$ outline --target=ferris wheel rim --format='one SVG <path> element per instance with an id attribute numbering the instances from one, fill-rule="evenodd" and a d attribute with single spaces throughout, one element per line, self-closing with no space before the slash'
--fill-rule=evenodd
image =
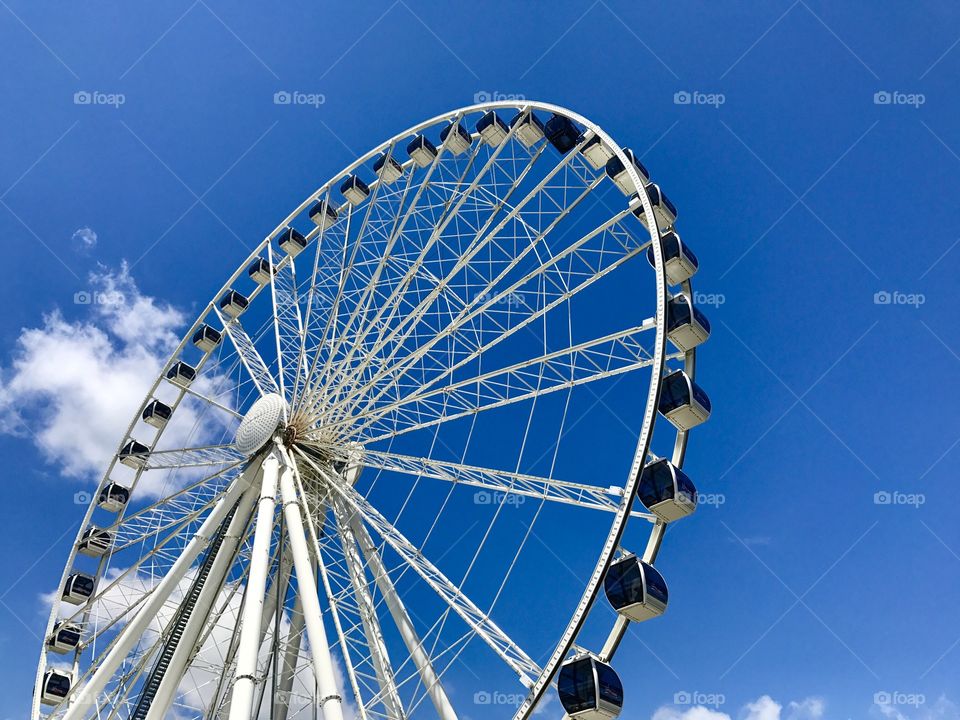
<path id="1" fill-rule="evenodd" d="M 638 442 L 627 480 L 624 484 L 621 503 L 582 599 L 549 661 L 533 684 L 530 694 L 515 714 L 516 720 L 527 718 L 538 703 L 573 644 L 585 618 L 598 594 L 603 574 L 610 565 L 629 517 L 640 469 L 648 456 L 652 431 L 655 421 L 666 352 L 665 309 L 667 290 L 659 225 L 643 180 L 634 169 L 622 147 L 598 125 L 579 114 L 557 105 L 525 100 L 480 103 L 445 112 L 410 127 L 378 145 L 351 163 L 308 196 L 306 200 L 257 245 L 202 310 L 165 363 L 126 430 L 101 482 L 101 486 L 109 481 L 120 451 L 136 425 L 140 414 L 165 379 L 165 371 L 182 352 L 192 336 L 216 308 L 217 300 L 228 292 L 250 263 L 261 255 L 286 228 L 312 204 L 331 191 L 335 183 L 385 150 L 425 128 L 479 111 L 506 109 L 540 110 L 557 114 L 579 123 L 602 139 L 622 162 L 638 190 L 639 199 L 651 221 L 649 229 L 656 279 L 656 326 L 651 376 Z M 677 437 L 674 455 L 681 466 L 688 434 L 682 431 Z M 52 631 L 62 601 L 58 599 L 53 605 L 43 643 Z M 63 587 L 76 555 L 76 541 L 66 562 L 59 587 Z M 77 540 L 88 525 L 97 502 L 92 499 L 78 533 Z M 695 349 L 686 354 L 684 362 L 691 376 L 695 369 Z M 46 650 L 45 643 L 41 649 L 41 662 L 37 674 L 37 688 L 42 680 Z M 34 717 L 39 712 L 37 690 L 34 699 Z M 277 265 L 290 261 L 284 256 Z M 688 280 L 683 286 L 689 291 Z"/>

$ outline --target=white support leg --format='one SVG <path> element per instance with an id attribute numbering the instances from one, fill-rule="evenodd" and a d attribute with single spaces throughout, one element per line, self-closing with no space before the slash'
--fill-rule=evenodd
<path id="1" fill-rule="evenodd" d="M 390 612 L 411 657 L 417 668 L 424 686 L 441 720 L 457 720 L 457 716 L 434 668 L 391 580 L 384 564 L 370 536 L 357 514 L 344 508 L 350 526 Z"/>
<path id="2" fill-rule="evenodd" d="M 76 695 L 65 715 L 63 720 L 80 720 L 93 710 L 102 691 L 142 635 L 156 618 L 173 590 L 177 587 L 213 534 L 226 517 L 243 491 L 249 486 L 259 467 L 251 464 L 230 486 L 208 515 L 206 519 L 165 576 L 149 595 L 135 616 L 120 632 L 106 656 L 84 686 Z"/>
<path id="3" fill-rule="evenodd" d="M 290 628 L 287 637 L 287 642 L 280 669 L 279 688 L 277 694 L 277 702 L 273 720 L 286 720 L 288 714 L 293 683 L 296 673 L 305 621 L 301 597 L 298 593 L 292 613 Z"/>
<path id="4" fill-rule="evenodd" d="M 197 644 L 210 616 L 211 609 L 220 595 L 228 572 L 247 525 L 252 508 L 258 496 L 255 486 L 245 491 L 232 518 L 206 581 L 199 595 L 183 633 L 147 714 L 147 720 L 161 720 L 166 717 L 170 705 L 175 697 L 185 669 L 198 650 Z"/>
<path id="5" fill-rule="evenodd" d="M 343 720 L 342 699 L 336 684 L 332 657 L 326 635 L 311 558 L 303 526 L 299 502 L 294 485 L 293 474 L 288 459 L 280 478 L 281 494 L 289 541 L 293 556 L 299 596 L 302 600 L 307 632 L 319 694 L 319 702 L 323 720 Z"/>
<path id="6" fill-rule="evenodd" d="M 229 720 L 251 720 L 260 642 L 260 631 L 267 577 L 270 563 L 270 548 L 272 540 L 276 502 L 276 488 L 280 462 L 275 448 L 262 463 L 263 475 L 247 584 L 245 591 L 244 606 L 233 689 L 230 707 Z"/>
<path id="7" fill-rule="evenodd" d="M 394 675 L 385 641 L 383 637 L 374 602 L 370 592 L 363 561 L 359 554 L 355 536 L 345 514 L 351 512 L 340 503 L 335 503 L 335 508 L 338 528 L 344 557 L 349 573 L 362 623 L 364 635 L 374 668 L 380 692 L 379 697 L 390 720 L 402 720 L 405 716 L 402 703 L 399 696 Z"/>

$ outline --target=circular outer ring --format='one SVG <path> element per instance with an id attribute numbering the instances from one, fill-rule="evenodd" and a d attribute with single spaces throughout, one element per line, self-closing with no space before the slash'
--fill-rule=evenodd
<path id="1" fill-rule="evenodd" d="M 529 683 L 529 693 L 515 712 L 514 720 L 527 720 L 544 695 L 575 640 L 601 588 L 603 578 L 621 541 L 635 496 L 640 474 L 649 450 L 661 387 L 666 344 L 665 322 L 667 291 L 660 228 L 644 183 L 620 145 L 602 128 L 582 115 L 557 105 L 537 101 L 525 100 L 478 103 L 443 113 L 410 127 L 377 146 L 351 163 L 311 194 L 268 235 L 237 268 L 198 316 L 174 351 L 131 421 L 103 477 L 103 482 L 107 482 L 118 460 L 117 455 L 136 425 L 141 413 L 165 378 L 165 371 L 180 355 L 204 320 L 217 313 L 216 302 L 246 271 L 247 266 L 264 252 L 273 257 L 272 242 L 296 218 L 327 193 L 335 189 L 336 182 L 385 151 L 391 152 L 399 143 L 425 128 L 460 118 L 469 113 L 501 109 L 549 112 L 565 117 L 581 125 L 586 132 L 596 134 L 621 161 L 635 186 L 649 224 L 648 231 L 653 250 L 656 291 L 656 327 L 651 368 L 651 380 L 647 393 L 642 425 L 628 476 L 623 487 L 623 493 L 608 534 L 580 600 L 540 676 Z M 40 694 L 46 663 L 46 639 L 52 631 L 60 605 L 59 600 L 53 605 L 43 638 L 37 672 L 31 717 L 40 718 Z M 73 566 L 77 545 L 75 541 L 65 565 L 58 587 L 58 595 Z M 77 534 L 77 540 L 88 525 L 97 503 L 95 492 Z M 686 433 L 678 433 L 673 459 L 682 459 L 687 440 Z M 662 524 L 657 522 L 651 534 L 651 540 L 657 547 L 662 537 Z M 695 349 L 686 355 L 686 368 L 693 369 Z M 96 574 L 99 580 L 106 563 L 102 560 Z M 135 491 L 142 469 L 130 489 Z M 122 521 L 122 510 L 116 518 Z M 285 256 L 277 265 L 287 261 Z"/>

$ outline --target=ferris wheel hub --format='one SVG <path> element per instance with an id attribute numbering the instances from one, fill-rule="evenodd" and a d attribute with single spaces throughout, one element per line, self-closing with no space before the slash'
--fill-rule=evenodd
<path id="1" fill-rule="evenodd" d="M 235 438 L 235 445 L 240 452 L 246 455 L 253 455 L 271 440 L 278 429 L 284 425 L 285 418 L 287 411 L 287 403 L 279 394 L 269 393 L 258 399 L 251 407 L 242 420 L 237 430 Z"/>

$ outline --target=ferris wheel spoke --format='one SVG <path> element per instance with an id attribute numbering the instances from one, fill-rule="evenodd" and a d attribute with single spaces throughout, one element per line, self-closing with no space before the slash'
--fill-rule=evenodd
<path id="1" fill-rule="evenodd" d="M 519 124 L 509 130 L 506 137 L 492 152 L 486 162 L 464 189 L 463 185 L 484 144 L 478 142 L 473 150 L 465 168 L 457 180 L 447 188 L 449 195 L 445 202 L 440 218 L 436 221 L 420 255 L 414 263 L 416 270 L 421 267 L 430 249 L 439 241 L 453 220 L 457 219 L 460 211 L 478 188 L 482 187 L 481 182 L 497 164 L 497 160 L 504 148 L 513 147 L 512 141 Z M 384 342 L 388 342 L 390 337 L 384 338 L 382 329 L 389 327 L 400 307 L 400 294 L 395 291 L 393 296 L 387 299 L 383 307 L 389 309 L 386 319 L 380 325 L 380 336 L 374 343 L 371 353 L 376 353 Z M 429 306 L 435 297 L 432 293 L 420 306 Z M 397 291 L 407 286 L 408 277 L 397 286 Z M 530 111 L 528 107 L 520 111 L 524 120 Z M 368 330 L 378 323 L 379 315 L 368 326 Z M 415 316 L 421 311 L 419 306 L 411 313 Z M 398 328 L 411 323 L 404 319 Z M 488 222 L 493 220 L 495 210 L 490 216 Z M 361 338 L 365 337 L 367 331 L 361 331 Z M 419 318 L 414 316 L 411 321 L 415 323 Z M 456 197 L 456 203 L 450 203 Z M 437 182 L 435 186 L 443 186 Z"/>
<path id="2" fill-rule="evenodd" d="M 532 393 L 543 394 L 646 367 L 652 362 L 651 355 L 641 340 L 642 335 L 656 329 L 656 320 L 647 320 L 642 325 L 541 355 L 500 369 L 492 370 L 439 387 L 415 390 L 401 400 L 351 417 L 350 422 L 362 421 L 354 428 L 361 433 L 371 424 L 393 413 L 400 408 L 408 408 L 413 417 L 436 415 L 439 407 L 444 414 L 450 409 L 473 410 L 488 404 L 514 402 L 517 397 L 528 398 Z"/>
<path id="3" fill-rule="evenodd" d="M 394 246 L 401 237 L 406 224 L 413 215 L 422 196 L 424 196 L 430 184 L 431 178 L 445 156 L 446 147 L 441 145 L 428 168 L 427 168 L 411 201 L 403 208 L 401 199 L 402 216 L 398 211 L 391 231 L 372 276 L 344 326 L 341 337 L 347 339 L 358 317 L 366 314 L 373 299 L 381 278 L 390 260 Z M 414 175 L 412 171 L 408 173 L 407 189 L 412 186 Z M 329 370 L 329 362 L 321 375 L 325 377 Z M 322 395 L 325 388 L 321 385 L 319 391 Z M 457 119 L 463 118 L 461 113 Z M 405 189 L 404 198 L 407 194 Z"/>
<path id="4" fill-rule="evenodd" d="M 425 477 L 487 490 L 505 496 L 518 496 L 572 505 L 593 510 L 616 511 L 621 503 L 622 491 L 616 486 L 607 488 L 517 473 L 374 450 L 364 450 L 361 462 L 366 467 L 418 477 Z M 653 519 L 649 513 L 633 512 L 633 516 Z"/>
<path id="5" fill-rule="evenodd" d="M 540 670 L 536 663 L 517 645 L 478 607 L 437 568 L 404 536 L 365 499 L 351 487 L 347 486 L 338 478 L 329 475 L 331 486 L 353 512 L 358 513 L 403 559 L 407 565 L 414 569 L 424 582 L 466 622 L 520 678 L 521 682 L 526 683 L 539 676 Z M 300 457 L 319 472 L 323 472 L 308 455 L 298 450 Z"/>
<path id="6" fill-rule="evenodd" d="M 238 318 L 226 320 L 217 308 L 216 314 L 221 324 L 234 347 L 242 364 L 261 395 L 272 394 L 280 394 L 277 383 L 255 345 Z"/>
<path id="7" fill-rule="evenodd" d="M 447 370 L 424 382 L 433 385 L 549 312 L 569 302 L 572 297 L 644 250 L 650 243 L 635 239 L 629 231 L 618 226 L 629 211 L 624 210 L 605 221 L 519 279 L 498 290 L 498 286 L 516 267 L 526 254 L 533 251 L 534 243 L 528 245 L 485 285 L 478 286 L 473 297 L 453 322 L 439 332 L 433 333 L 426 342 L 419 343 L 404 357 L 395 362 L 383 362 L 370 383 L 375 383 L 388 376 L 396 377 L 426 358 L 431 350 L 455 333 L 495 314 L 498 308 L 507 307 L 506 326 L 497 329 L 492 338 L 449 365 Z M 565 272 L 579 281 L 572 287 L 558 288 L 548 295 L 543 293 L 542 305 L 525 314 L 515 299 L 523 296 L 528 287 L 539 283 L 551 273 Z M 341 403 L 351 402 L 355 406 L 370 387 L 359 389 Z M 366 399 L 366 406 L 374 404 L 382 392 Z M 583 271 L 574 275 L 572 268 L 575 262 Z M 561 263 L 566 259 L 569 269 L 563 272 Z M 595 240 L 598 247 L 590 249 L 589 244 Z"/>
<path id="8" fill-rule="evenodd" d="M 564 169 L 577 153 L 571 152 L 546 174 L 544 178 L 519 201 L 500 221 L 493 225 L 499 211 L 504 205 L 504 201 L 492 205 L 492 210 L 484 224 L 477 230 L 465 249 L 459 256 L 452 270 L 446 275 L 445 280 L 430 292 L 411 312 L 408 320 L 404 321 L 387 336 L 381 338 L 366 355 L 374 358 L 385 343 L 394 339 L 399 331 L 414 326 L 420 319 L 426 310 L 439 294 L 452 280 L 480 251 L 489 246 L 505 227 L 519 216 L 522 209 L 547 190 L 550 182 L 560 171 Z M 572 210 L 572 206 L 558 208 L 558 216 L 547 226 L 544 235 Z M 601 178 L 597 177 L 588 183 L 587 189 L 582 192 L 580 200 L 599 184 Z M 402 295 L 396 294 L 385 303 L 393 308 L 398 307 Z M 543 149 L 542 145 L 540 149 L 531 159 L 531 164 L 539 157 Z M 481 295 L 476 295 L 472 300 L 473 305 Z M 402 346 L 402 342 L 395 342 L 395 347 Z M 533 247 L 534 243 L 529 243 L 527 251 Z M 538 216 L 544 215 L 542 211 L 537 211 Z M 363 369 L 362 365 L 354 374 Z M 521 257 L 527 253 L 521 251 Z M 514 184 L 511 189 L 518 187 Z"/>
<path id="9" fill-rule="evenodd" d="M 205 446 L 201 447 L 170 450 L 162 450 L 150 452 L 144 459 L 144 470 L 191 468 L 195 467 L 228 465 L 235 467 L 245 461 L 246 457 L 232 444 Z"/>
<path id="10" fill-rule="evenodd" d="M 373 600 L 372 594 L 354 533 L 341 512 L 336 512 L 336 503 L 334 507 L 338 534 L 343 555 L 348 572 L 350 585 L 361 623 L 366 649 L 372 663 L 379 691 L 372 700 L 370 704 L 382 704 L 383 709 L 388 717 L 400 720 L 404 717 L 403 706 L 399 696 L 393 669 Z M 357 698 L 362 703 L 364 699 Z"/>

